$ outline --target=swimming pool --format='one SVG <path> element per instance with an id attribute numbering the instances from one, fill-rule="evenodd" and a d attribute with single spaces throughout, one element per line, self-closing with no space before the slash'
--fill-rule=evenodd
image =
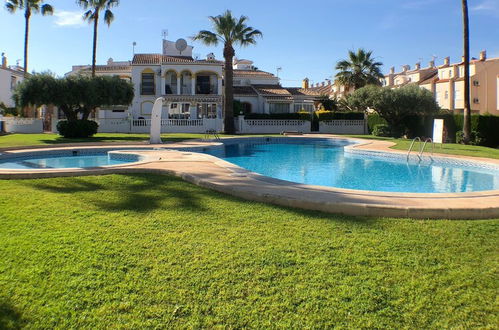
<path id="1" fill-rule="evenodd" d="M 499 169 L 492 166 L 480 166 L 470 162 L 463 162 L 434 157 L 425 156 L 421 163 L 416 156 L 408 160 L 403 156 L 384 153 L 374 154 L 347 152 L 345 147 L 354 143 L 347 140 L 308 139 L 288 140 L 281 144 L 278 139 L 271 139 L 268 143 L 260 142 L 243 141 L 225 144 L 218 148 L 203 151 L 254 172 L 270 177 L 299 183 L 349 189 L 389 192 L 426 193 L 448 193 L 499 190 Z"/>
<path id="2" fill-rule="evenodd" d="M 101 152 L 89 152 L 82 154 L 77 151 L 72 151 L 61 154 L 43 154 L 45 153 L 34 154 L 30 156 L 10 158 L 0 160 L 0 169 L 14 169 L 18 170 L 37 169 L 54 169 L 77 168 L 89 168 L 124 164 L 138 161 L 138 156 L 130 155 L 126 157 L 113 155 L 103 151 Z"/>

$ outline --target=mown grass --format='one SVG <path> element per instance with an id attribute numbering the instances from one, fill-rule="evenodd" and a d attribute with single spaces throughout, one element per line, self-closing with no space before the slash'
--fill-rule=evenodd
<path id="1" fill-rule="evenodd" d="M 0 148 L 29 146 L 48 145 L 67 143 L 94 143 L 139 142 L 149 141 L 149 134 L 136 134 L 114 133 L 99 133 L 90 138 L 85 138 L 73 139 L 65 138 L 57 134 L 47 133 L 42 134 L 9 134 L 0 136 Z M 172 141 L 172 142 L 185 140 L 203 138 L 205 134 L 174 133 L 172 134 L 162 134 L 161 136 L 165 141 Z"/>
<path id="2" fill-rule="evenodd" d="M 455 155 L 460 155 L 474 157 L 481 157 L 499 159 L 499 149 L 497 149 L 479 146 L 475 146 L 458 144 L 447 143 L 445 144 L 434 144 L 434 152 L 437 153 Z M 379 140 L 384 140 L 396 143 L 397 144 L 390 148 L 398 150 L 408 150 L 413 140 L 405 139 L 400 139 L 380 137 L 369 135 L 349 135 L 350 137 Z M 413 150 L 419 151 L 422 146 L 418 141 L 415 145 Z M 431 152 L 431 144 L 427 144 L 425 148 L 425 152 Z"/>
<path id="3" fill-rule="evenodd" d="M 0 182 L 0 328 L 108 328 L 226 327 L 230 328 L 263 327 L 326 328 L 334 326 L 348 328 L 494 328 L 498 325 L 497 282 L 499 224 L 497 220 L 469 221 L 425 221 L 348 217 L 280 207 L 245 201 L 201 188 L 168 176 L 137 174 L 93 177 L 6 181 Z"/>

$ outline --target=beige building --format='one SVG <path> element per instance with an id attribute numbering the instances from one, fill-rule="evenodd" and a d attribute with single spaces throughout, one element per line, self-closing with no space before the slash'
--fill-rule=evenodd
<path id="1" fill-rule="evenodd" d="M 464 107 L 464 65 L 462 61 L 458 63 L 451 63 L 449 57 L 445 57 L 443 65 L 435 67 L 433 60 L 427 68 L 421 68 L 418 62 L 414 69 L 410 70 L 409 66 L 403 66 L 403 70 L 396 74 L 393 67 L 383 81 L 383 85 L 392 88 L 398 88 L 411 83 L 416 83 L 420 86 L 432 92 L 441 108 L 451 110 L 457 112 L 461 112 Z M 473 58 L 470 62 L 470 92 L 471 110 L 475 113 L 499 115 L 499 58 L 487 59 L 485 51 L 481 51 L 478 58 Z"/>

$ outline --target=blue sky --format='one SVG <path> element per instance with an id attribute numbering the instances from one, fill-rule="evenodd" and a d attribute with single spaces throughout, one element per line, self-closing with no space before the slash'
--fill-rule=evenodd
<path id="1" fill-rule="evenodd" d="M 348 50 L 360 47 L 373 50 L 377 59 L 384 63 L 384 73 L 390 68 L 422 61 L 425 66 L 434 54 L 440 64 L 445 56 L 451 56 L 451 62 L 458 62 L 462 53 L 461 0 L 323 0 L 306 1 L 284 0 L 255 0 L 249 1 L 221 0 L 121 0 L 121 5 L 114 10 L 117 20 L 109 27 L 102 25 L 99 31 L 98 63 L 104 63 L 110 56 L 116 60 L 130 60 L 132 56 L 132 42 L 137 41 L 136 53 L 152 53 L 161 52 L 161 31 L 168 28 L 170 40 L 191 36 L 201 29 L 210 28 L 207 16 L 220 14 L 226 9 L 230 9 L 237 15 L 244 14 L 250 18 L 249 24 L 265 33 L 256 46 L 235 49 L 238 57 L 252 59 L 258 68 L 275 73 L 277 67 L 283 67 L 280 75 L 284 86 L 298 86 L 304 77 L 308 77 L 315 83 L 333 76 L 335 63 L 346 56 Z M 91 60 L 92 28 L 80 20 L 81 11 L 72 0 L 50 0 L 56 9 L 56 15 L 52 17 L 33 16 L 30 38 L 30 70 L 43 71 L 48 69 L 60 75 L 69 72 L 73 64 L 89 64 Z M 479 50 L 486 49 L 489 57 L 499 57 L 499 0 L 469 0 L 472 56 L 478 56 Z M 23 50 L 24 20 L 22 13 L 11 15 L 3 7 L 0 11 L 0 51 L 7 53 L 10 65 L 22 58 Z M 195 46 L 194 53 L 204 56 L 213 50 L 218 58 L 222 58 L 221 48 L 208 48 L 196 42 L 189 42 Z"/>

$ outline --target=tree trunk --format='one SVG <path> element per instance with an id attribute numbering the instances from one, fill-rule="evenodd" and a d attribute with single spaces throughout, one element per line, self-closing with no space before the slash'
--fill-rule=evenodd
<path id="1" fill-rule="evenodd" d="M 94 18 L 94 25 L 93 44 L 93 48 L 92 67 L 92 77 L 95 77 L 96 65 L 96 56 L 97 48 L 98 26 L 98 22 L 99 16 L 97 11 Z"/>
<path id="2" fill-rule="evenodd" d="M 29 22 L 31 14 L 31 11 L 28 5 L 25 11 L 25 30 L 24 51 L 24 76 L 27 77 L 28 73 L 28 53 L 29 33 Z"/>
<path id="3" fill-rule="evenodd" d="M 224 48 L 225 68 L 224 85 L 225 89 L 224 98 L 224 132 L 227 134 L 234 134 L 235 132 L 234 122 L 233 105 L 234 98 L 233 95 L 233 68 L 232 63 L 235 52 L 231 44 L 227 43 Z"/>
<path id="4" fill-rule="evenodd" d="M 462 0 L 463 24 L 463 35 L 464 57 L 464 117 L 463 134 L 464 132 L 463 143 L 468 144 L 470 143 L 471 129 L 471 120 L 470 97 L 470 84 L 469 61 L 469 26 L 468 9 L 467 0 Z"/>

